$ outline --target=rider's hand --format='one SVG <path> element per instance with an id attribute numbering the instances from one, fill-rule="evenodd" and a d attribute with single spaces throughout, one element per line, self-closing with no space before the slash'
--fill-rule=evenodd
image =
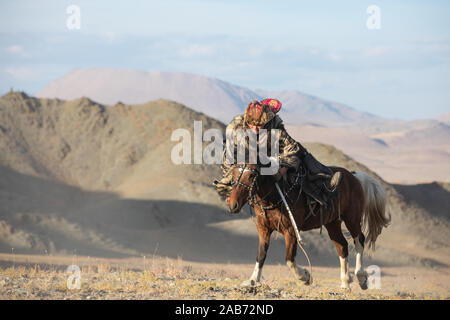
<path id="1" fill-rule="evenodd" d="M 285 176 L 288 170 L 288 168 L 286 167 L 281 167 L 278 171 L 278 172 L 275 176 L 275 178 L 277 182 L 284 176 Z"/>

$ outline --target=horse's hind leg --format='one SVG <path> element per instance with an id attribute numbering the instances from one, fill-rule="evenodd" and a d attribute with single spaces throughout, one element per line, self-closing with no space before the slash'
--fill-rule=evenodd
<path id="1" fill-rule="evenodd" d="M 301 281 L 308 285 L 310 282 L 311 277 L 307 270 L 297 266 L 295 260 L 296 253 L 297 247 L 297 241 L 296 236 L 291 234 L 286 230 L 284 235 L 286 248 L 286 263 L 288 267 L 294 275 L 296 279 Z"/>
<path id="2" fill-rule="evenodd" d="M 354 238 L 354 241 L 356 253 L 356 258 L 355 275 L 357 278 L 361 289 L 365 290 L 368 288 L 367 283 L 368 276 L 366 272 L 367 271 L 364 271 L 362 259 L 363 255 L 365 238 L 362 232 L 358 237 Z"/>
<path id="3" fill-rule="evenodd" d="M 260 282 L 262 271 L 263 266 L 266 258 L 267 252 L 269 246 L 272 230 L 269 229 L 261 225 L 257 225 L 259 241 L 258 250 L 255 267 L 250 279 L 246 280 L 241 283 L 241 286 L 253 286 Z"/>
<path id="4" fill-rule="evenodd" d="M 349 289 L 349 284 L 351 280 L 349 273 L 348 260 L 348 245 L 347 241 L 343 235 L 341 227 L 341 220 L 336 220 L 332 222 L 325 225 L 329 235 L 330 239 L 332 240 L 336 247 L 337 252 L 339 256 L 341 269 L 340 274 L 341 284 L 341 288 L 345 289 Z"/>
<path id="5" fill-rule="evenodd" d="M 368 276 L 363 267 L 363 253 L 364 249 L 365 237 L 361 230 L 360 219 L 354 219 L 354 221 L 350 221 L 344 220 L 345 224 L 351 235 L 353 239 L 355 247 L 356 255 L 355 275 L 358 280 L 361 289 L 366 290 L 367 288 L 367 280 Z"/>

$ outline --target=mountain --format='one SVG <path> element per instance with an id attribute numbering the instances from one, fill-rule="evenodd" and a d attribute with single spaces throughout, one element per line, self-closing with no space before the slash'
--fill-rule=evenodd
<path id="1" fill-rule="evenodd" d="M 251 90 L 230 84 L 220 80 L 192 74 L 178 72 L 174 73 L 157 71 L 147 72 L 131 70 L 100 68 L 76 69 L 65 76 L 52 82 L 46 87 L 35 95 L 36 97 L 57 98 L 69 100 L 79 98 L 84 96 L 104 104 L 114 104 L 120 101 L 129 104 L 138 104 L 161 98 L 176 101 L 185 105 L 194 106 L 196 111 L 205 113 L 222 121 L 230 121 L 236 115 L 244 110 L 249 101 L 261 98 Z"/>
<path id="2" fill-rule="evenodd" d="M 321 99 L 317 97 L 302 93 L 298 91 L 273 91 L 255 90 L 261 96 L 272 97 L 280 100 L 283 104 L 283 110 L 288 123 L 292 125 L 300 125 L 308 123 L 341 125 L 359 123 L 359 124 L 377 121 L 381 121 L 386 119 L 368 113 L 359 111 L 348 106 L 338 103 Z"/>
<path id="3" fill-rule="evenodd" d="M 342 104 L 326 100 L 296 91 L 278 91 L 250 90 L 220 80 L 187 73 L 151 72 L 102 68 L 93 68 L 73 71 L 63 77 L 52 82 L 45 88 L 36 94 L 37 97 L 57 98 L 70 100 L 79 98 L 84 96 L 104 104 L 115 104 L 119 101 L 132 104 L 141 103 L 160 98 L 176 101 L 227 124 L 235 115 L 242 113 L 250 100 L 271 97 L 279 99 L 283 104 L 280 115 L 289 127 L 294 137 L 300 141 L 320 142 L 335 145 L 356 159 L 377 170 L 385 180 L 395 183 L 418 183 L 431 182 L 440 179 L 445 182 L 450 181 L 448 166 L 450 162 L 450 152 L 448 123 L 434 119 L 407 121 L 383 118 L 359 111 Z M 411 152 L 417 155 L 411 159 Z M 446 119 L 444 115 L 438 118 Z"/>
<path id="4" fill-rule="evenodd" d="M 445 112 L 447 113 L 443 113 L 439 115 L 435 118 L 437 120 L 445 123 L 450 124 L 450 112 Z"/>
<path id="5" fill-rule="evenodd" d="M 220 175 L 219 165 L 175 165 L 171 160 L 171 151 L 177 142 L 170 140 L 173 130 L 184 128 L 192 135 L 194 120 L 202 121 L 202 129 L 213 128 L 224 130 L 224 124 L 173 101 L 158 100 L 136 105 L 115 104 L 104 105 L 84 97 L 68 101 L 57 99 L 38 99 L 19 92 L 13 92 L 0 97 L 0 251 L 9 253 L 60 254 L 112 257 L 157 255 L 183 258 L 188 261 L 253 263 L 257 245 L 256 227 L 247 212 L 230 216 L 224 204 L 211 185 L 212 180 Z M 341 165 L 350 170 L 362 170 L 379 179 L 385 188 L 389 199 L 389 210 L 392 216 L 392 225 L 383 231 L 374 254 L 366 258 L 367 263 L 382 263 L 390 265 L 407 265 L 448 266 L 450 262 L 448 252 L 450 245 L 447 235 L 449 229 L 448 210 L 448 186 L 444 184 L 423 185 L 411 188 L 388 184 L 368 168 L 329 145 L 309 143 L 306 148 L 325 164 Z M 337 258 L 334 247 L 326 234 L 321 235 L 317 230 L 304 233 L 307 249 L 314 263 L 336 266 Z M 284 263 L 284 242 L 274 236 L 267 263 Z M 430 201 L 434 205 L 428 210 Z"/>
<path id="6" fill-rule="evenodd" d="M 293 138 L 301 142 L 317 142 L 331 144 L 342 150 L 354 159 L 368 166 L 389 182 L 413 184 L 420 183 L 430 183 L 434 181 L 450 182 L 450 127 L 443 123 L 432 120 L 411 123 L 406 122 L 403 126 L 399 125 L 384 129 L 387 131 L 371 134 L 367 127 L 331 127 L 307 124 L 294 126 L 290 125 L 285 127 Z"/>
<path id="7" fill-rule="evenodd" d="M 397 147 L 405 147 L 414 148 L 418 146 L 427 147 L 435 146 L 440 147 L 444 150 L 446 147 L 450 152 L 450 125 L 442 122 L 438 122 L 432 123 L 425 127 L 419 127 L 407 129 L 404 127 L 399 128 L 399 130 L 370 135 L 374 138 L 379 139 L 392 146 Z"/>
<path id="8" fill-rule="evenodd" d="M 51 83 L 35 95 L 36 97 L 51 98 L 57 98 L 69 100 L 84 96 L 104 104 L 114 104 L 119 101 L 132 104 L 141 103 L 161 98 L 176 101 L 193 108 L 223 122 L 227 123 L 236 115 L 243 112 L 248 103 L 253 99 L 261 100 L 268 97 L 279 98 L 283 103 L 283 110 L 288 114 L 289 122 L 294 124 L 307 122 L 330 123 L 346 123 L 374 121 L 381 118 L 362 112 L 341 104 L 328 101 L 295 91 L 288 91 L 272 92 L 259 90 L 255 91 L 228 83 L 220 80 L 192 74 L 177 72 L 147 72 L 131 70 L 99 68 L 91 69 L 77 69 Z"/>
<path id="9" fill-rule="evenodd" d="M 184 127 L 192 133 L 194 119 L 202 122 L 204 127 L 223 129 L 223 124 L 174 102 L 160 100 L 137 106 L 122 105 L 104 106 L 86 98 L 65 101 L 57 99 L 36 99 L 16 91 L 0 98 L 0 203 L 0 239 L 4 241 L 0 248 L 13 247 L 19 250 L 69 252 L 75 247 L 90 254 L 135 253 L 139 246 L 125 249 L 119 238 L 132 238 L 144 236 L 138 231 L 186 224 L 219 222 L 230 218 L 224 214 L 223 204 L 210 182 L 221 173 L 217 166 L 201 165 L 183 165 L 175 166 L 171 160 L 171 134 L 174 129 Z M 195 214 L 185 215 L 186 210 Z"/>

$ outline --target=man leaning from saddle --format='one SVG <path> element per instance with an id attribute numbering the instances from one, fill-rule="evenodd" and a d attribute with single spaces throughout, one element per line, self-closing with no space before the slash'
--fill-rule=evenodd
<path id="1" fill-rule="evenodd" d="M 309 182 L 315 185 L 319 193 L 333 193 L 339 183 L 341 177 L 339 172 L 334 173 L 327 167 L 322 164 L 309 153 L 300 143 L 296 141 L 288 134 L 280 117 L 276 113 L 281 109 L 282 103 L 275 99 L 265 99 L 260 102 L 256 100 L 250 101 L 243 115 L 238 115 L 231 121 L 227 127 L 227 132 L 231 132 L 234 130 L 252 130 L 257 136 L 262 129 L 266 129 L 268 135 L 272 129 L 278 129 L 279 145 L 278 161 L 279 165 L 279 170 L 274 176 L 277 181 L 287 176 L 288 171 L 294 173 L 298 171 L 301 164 L 305 167 Z M 221 168 L 223 176 L 219 181 L 215 180 L 214 183 L 219 194 L 225 196 L 227 200 L 232 190 L 232 171 L 234 164 L 227 161 L 226 149 L 223 154 L 223 159 Z M 266 143 L 266 150 L 270 150 L 270 139 L 264 139 L 262 143 Z M 238 142 L 236 139 L 237 135 L 234 135 L 233 145 L 236 149 Z M 326 198 L 318 196 L 317 200 L 323 204 L 322 199 Z"/>

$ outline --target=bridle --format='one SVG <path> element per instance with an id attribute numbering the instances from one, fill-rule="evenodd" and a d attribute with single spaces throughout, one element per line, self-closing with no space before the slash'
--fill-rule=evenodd
<path id="1" fill-rule="evenodd" d="M 248 190 L 248 194 L 247 201 L 250 205 L 254 202 L 253 200 L 256 196 L 254 191 L 258 189 L 257 178 L 259 177 L 260 173 L 258 169 L 254 169 L 249 167 L 245 164 L 241 165 L 235 165 L 233 169 L 238 168 L 240 173 L 236 181 L 232 182 L 232 186 L 233 190 L 236 186 L 241 186 L 247 189 Z M 250 171 L 254 175 L 250 185 L 245 184 L 240 181 L 243 175 L 246 171 Z"/>
<path id="2" fill-rule="evenodd" d="M 244 164 L 242 165 L 238 165 L 234 166 L 234 168 L 238 168 L 240 173 L 238 179 L 234 182 L 232 182 L 232 187 L 234 188 L 235 186 L 239 185 L 249 190 L 250 191 L 252 191 L 256 183 L 256 181 L 259 175 L 259 170 L 248 167 L 246 166 L 248 165 Z M 252 181 L 251 185 L 247 185 L 241 182 L 240 181 L 240 180 L 245 171 L 249 171 L 255 174 Z"/>

